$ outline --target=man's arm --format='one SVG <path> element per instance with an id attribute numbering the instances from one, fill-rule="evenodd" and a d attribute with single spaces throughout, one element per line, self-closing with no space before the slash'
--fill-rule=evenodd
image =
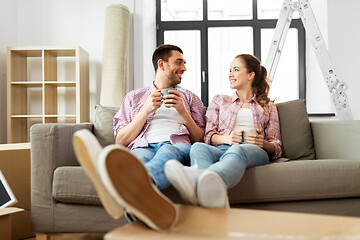
<path id="1" fill-rule="evenodd" d="M 193 142 L 202 142 L 203 140 L 204 134 L 204 130 L 197 125 L 188 111 L 185 109 L 186 114 L 185 112 L 182 116 L 184 121 L 184 124 L 188 130 L 190 134 L 189 136 L 192 143 Z"/>
<path id="2" fill-rule="evenodd" d="M 145 123 L 148 116 L 146 112 L 141 109 L 137 115 L 135 117 L 132 122 L 127 125 L 119 130 L 117 133 L 115 141 L 116 144 L 119 144 L 124 146 L 128 146 L 140 133 L 142 128 Z"/>
<path id="3" fill-rule="evenodd" d="M 154 92 L 150 94 L 142 108 L 140 110 L 132 121 L 127 125 L 119 130 L 116 135 L 115 143 L 118 144 L 125 146 L 128 146 L 140 133 L 150 113 L 155 112 L 161 105 L 161 101 L 162 99 L 161 94 L 159 90 L 155 90 Z"/>

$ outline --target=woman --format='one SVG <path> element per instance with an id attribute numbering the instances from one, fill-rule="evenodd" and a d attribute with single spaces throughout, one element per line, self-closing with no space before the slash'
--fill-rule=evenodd
<path id="1" fill-rule="evenodd" d="M 185 200 L 195 205 L 199 204 L 205 207 L 228 207 L 227 189 L 236 185 L 241 180 L 246 168 L 267 164 L 272 160 L 280 158 L 281 152 L 280 132 L 277 109 L 274 103 L 268 96 L 270 86 L 267 81 L 267 71 L 256 57 L 246 54 L 242 54 L 235 57 L 231 64 L 229 76 L 230 88 L 236 90 L 233 96 L 221 95 L 216 95 L 207 110 L 206 119 L 205 143 L 195 143 L 191 148 L 190 155 L 192 167 L 184 167 L 179 162 L 171 160 L 165 165 L 165 172 L 168 179 Z M 251 129 L 255 129 L 251 134 Z"/>

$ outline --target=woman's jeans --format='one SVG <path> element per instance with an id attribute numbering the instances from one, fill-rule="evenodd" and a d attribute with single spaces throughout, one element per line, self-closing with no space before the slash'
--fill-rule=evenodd
<path id="1" fill-rule="evenodd" d="M 164 170 L 164 166 L 167 161 L 171 159 L 177 160 L 185 165 L 189 165 L 189 161 L 190 145 L 184 143 L 180 143 L 172 144 L 168 141 L 167 142 L 155 143 L 151 143 L 148 148 L 136 148 L 131 151 L 134 155 L 144 162 L 145 167 L 149 173 L 156 185 L 160 190 L 171 186 L 165 175 Z"/>
<path id="2" fill-rule="evenodd" d="M 197 165 L 198 169 L 208 169 L 214 171 L 222 178 L 228 189 L 239 183 L 247 167 L 248 168 L 262 165 L 270 163 L 266 151 L 259 147 L 251 144 L 225 145 L 212 146 L 204 143 L 198 142 L 192 145 L 190 153 L 191 165 Z"/>

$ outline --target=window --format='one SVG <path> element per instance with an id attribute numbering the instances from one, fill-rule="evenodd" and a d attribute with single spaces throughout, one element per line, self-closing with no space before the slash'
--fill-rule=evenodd
<path id="1" fill-rule="evenodd" d="M 212 49 L 208 53 L 208 72 L 209 70 L 208 79 L 208 100 L 210 100 L 217 94 L 224 94 L 233 95 L 234 90 L 230 89 L 228 80 L 229 68 L 231 62 L 238 53 L 253 53 L 253 35 L 252 37 L 253 27 L 212 27 L 208 29 L 208 38 L 211 39 L 208 44 L 208 49 Z"/>
<path id="2" fill-rule="evenodd" d="M 157 24 L 157 44 L 169 43 L 179 45 L 184 51 L 184 56 L 187 61 L 187 71 L 184 75 L 182 86 L 198 94 L 206 106 L 215 94 L 223 93 L 232 95 L 234 90 L 229 89 L 228 74 L 229 66 L 234 57 L 241 53 L 247 53 L 255 55 L 265 64 L 266 59 L 283 0 L 185 0 L 181 1 L 175 0 L 157 0 L 157 14 L 156 18 Z M 277 98 L 279 102 L 302 98 L 306 99 L 305 58 L 305 31 L 301 21 L 298 16 L 294 15 L 271 89 L 270 95 L 272 99 Z"/>

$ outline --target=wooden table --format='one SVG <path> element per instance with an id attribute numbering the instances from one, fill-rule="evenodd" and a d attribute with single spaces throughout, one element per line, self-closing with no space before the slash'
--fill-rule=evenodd
<path id="1" fill-rule="evenodd" d="M 179 211 L 179 219 L 177 224 L 172 230 L 165 232 L 157 232 L 138 222 L 126 225 L 118 228 L 106 234 L 104 240 L 126 240 L 145 239 L 149 240 L 170 239 L 265 239 L 289 239 L 293 240 L 314 239 L 340 239 L 359 239 L 360 233 L 360 218 L 310 214 L 258 210 L 238 209 L 209 209 L 191 206 L 178 205 Z"/>

